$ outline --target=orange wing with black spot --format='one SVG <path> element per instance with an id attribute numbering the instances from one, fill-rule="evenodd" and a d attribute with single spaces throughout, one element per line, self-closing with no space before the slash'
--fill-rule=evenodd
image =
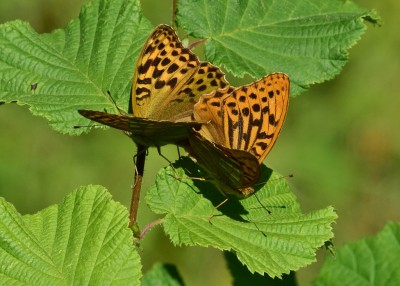
<path id="1" fill-rule="evenodd" d="M 193 106 L 199 99 L 201 95 L 206 94 L 217 88 L 224 88 L 227 84 L 224 75 L 217 67 L 207 62 L 200 62 L 197 56 L 190 50 L 184 47 L 173 29 L 166 25 L 159 25 L 149 37 L 138 59 L 132 84 L 132 107 L 135 116 L 139 117 L 150 118 L 156 120 L 182 120 L 182 118 L 190 118 Z"/>
<path id="2" fill-rule="evenodd" d="M 263 161 L 273 146 L 283 125 L 288 108 L 289 98 L 289 79 L 284 73 L 275 73 L 266 76 L 259 80 L 251 84 L 236 88 L 228 87 L 216 90 L 209 94 L 202 97 L 194 108 L 194 117 L 196 121 L 205 121 L 210 123 L 202 126 L 200 133 L 206 138 L 218 144 L 232 149 L 248 151 L 252 154 L 257 157 L 260 163 Z"/>
<path id="3" fill-rule="evenodd" d="M 260 174 L 260 165 L 268 154 L 276 141 L 284 122 L 288 107 L 289 97 L 289 79 L 284 73 L 275 73 L 266 76 L 256 82 L 237 88 L 227 87 L 216 90 L 207 95 L 202 96 L 198 103 L 194 107 L 194 117 L 196 121 L 210 122 L 202 126 L 197 136 L 204 138 L 191 138 L 189 151 L 210 174 L 215 178 L 220 190 L 224 192 L 246 197 L 253 192 L 252 186 L 257 180 Z M 203 154 L 213 155 L 203 160 Z M 218 167 L 218 161 L 223 162 L 223 168 Z M 213 150 L 205 150 L 204 146 L 207 146 Z M 213 143 L 206 143 L 206 140 Z"/>

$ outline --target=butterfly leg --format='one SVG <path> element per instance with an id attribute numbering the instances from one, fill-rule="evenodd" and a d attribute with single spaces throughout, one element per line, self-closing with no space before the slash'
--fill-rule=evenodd
<path id="1" fill-rule="evenodd" d="M 159 155 L 166 160 L 173 169 L 175 172 L 174 166 L 173 168 L 173 163 L 165 156 L 161 153 L 161 149 L 160 146 L 157 146 L 157 150 Z"/>
<path id="2" fill-rule="evenodd" d="M 159 146 L 157 146 L 157 148 L 159 155 L 167 161 L 172 169 L 174 173 L 174 175 L 170 174 L 169 175 L 176 179 L 182 179 L 182 176 L 178 174 L 178 173 L 173 165 L 173 163 L 166 157 L 161 153 L 161 150 Z M 181 158 L 180 155 L 179 151 L 179 147 L 177 147 L 178 149 L 178 154 L 179 158 Z M 181 167 L 183 168 L 182 164 Z M 194 178 L 189 178 L 192 179 Z"/>
<path id="3" fill-rule="evenodd" d="M 212 224 L 211 219 L 214 217 L 214 213 L 216 210 L 227 202 L 229 198 L 227 196 L 223 201 L 213 208 L 213 209 L 210 215 L 209 216 L 208 220 L 210 224 Z"/>

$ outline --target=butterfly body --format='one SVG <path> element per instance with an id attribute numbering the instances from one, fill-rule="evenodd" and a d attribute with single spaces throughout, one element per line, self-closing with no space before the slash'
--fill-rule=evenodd
<path id="1" fill-rule="evenodd" d="M 183 46 L 174 30 L 166 25 L 158 25 L 146 41 L 137 61 L 132 82 L 131 100 L 133 115 L 115 115 L 100 111 L 79 110 L 80 114 L 94 121 L 125 131 L 138 144 L 145 146 L 160 146 L 181 141 L 187 139 L 193 128 L 199 128 L 204 121 L 194 122 L 192 116 L 193 107 L 197 102 L 202 94 L 208 93 L 215 89 L 225 87 L 227 83 L 223 73 L 215 66 L 207 62 L 201 62 L 193 52 Z"/>
<path id="2" fill-rule="evenodd" d="M 189 138 L 189 152 L 209 173 L 214 179 L 218 187 L 223 193 L 234 194 L 240 197 L 247 197 L 254 191 L 252 187 L 260 176 L 260 165 L 268 154 L 275 143 L 281 129 L 287 112 L 289 97 L 289 79 L 284 73 L 273 73 L 251 84 L 236 88 L 230 87 L 214 90 L 209 94 L 203 95 L 194 107 L 194 120 L 210 122 L 202 125 L 197 135 Z"/>

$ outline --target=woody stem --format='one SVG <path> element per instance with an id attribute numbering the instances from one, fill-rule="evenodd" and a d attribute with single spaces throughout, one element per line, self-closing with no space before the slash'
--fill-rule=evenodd
<path id="1" fill-rule="evenodd" d="M 137 213 L 139 204 L 140 194 L 143 176 L 146 154 L 146 147 L 142 145 L 137 145 L 136 166 L 134 178 L 134 182 L 132 188 L 132 194 L 130 212 L 130 220 L 129 227 L 131 227 L 137 224 Z"/>

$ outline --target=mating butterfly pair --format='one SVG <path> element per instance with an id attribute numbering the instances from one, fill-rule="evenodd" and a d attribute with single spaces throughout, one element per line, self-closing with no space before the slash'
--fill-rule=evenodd
<path id="1" fill-rule="evenodd" d="M 283 124 L 287 110 L 289 97 L 289 78 L 283 73 L 270 74 L 251 84 L 236 88 L 229 85 L 220 69 L 208 62 L 200 62 L 195 54 L 183 46 L 173 29 L 166 25 L 159 25 L 150 36 L 144 46 L 137 62 L 132 84 L 132 105 L 133 115 L 115 115 L 97 111 L 79 110 L 80 114 L 90 119 L 109 126 L 126 131 L 137 144 L 147 146 L 160 146 L 172 143 L 185 147 L 201 166 L 205 168 L 216 181 L 217 186 L 222 192 L 245 197 L 253 192 L 252 186 L 260 177 L 260 165 L 271 149 L 277 138 Z"/>

